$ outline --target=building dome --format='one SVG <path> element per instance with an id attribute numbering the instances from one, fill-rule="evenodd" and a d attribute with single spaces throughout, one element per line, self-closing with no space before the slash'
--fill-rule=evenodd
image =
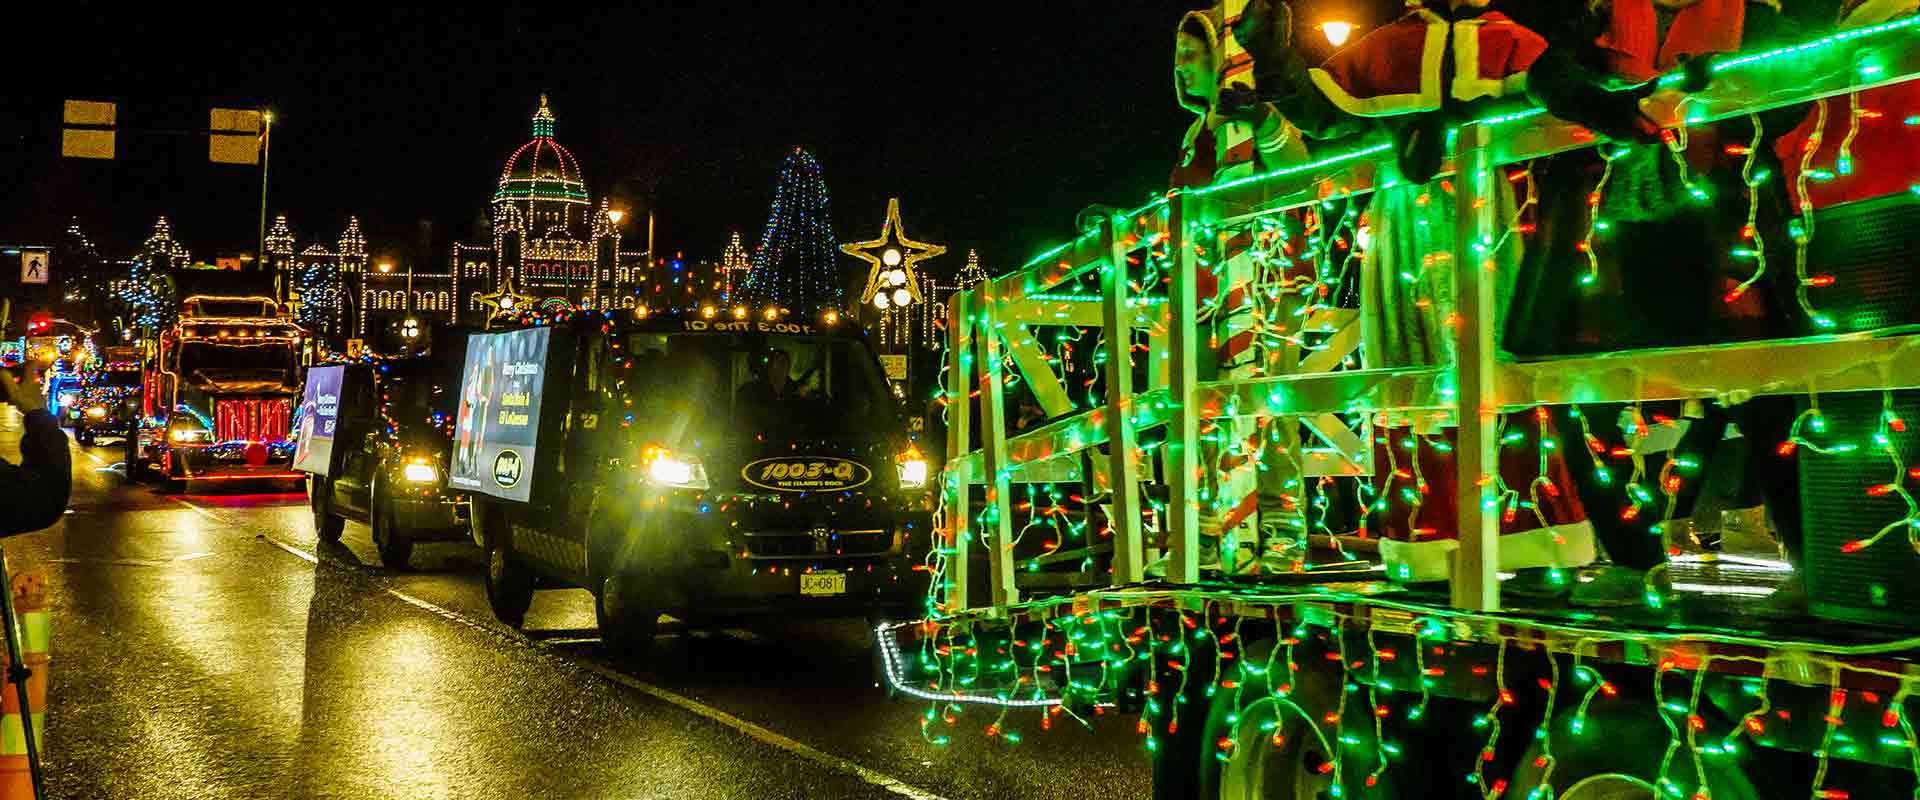
<path id="1" fill-rule="evenodd" d="M 544 94 L 540 98 L 540 105 L 532 118 L 532 139 L 516 150 L 507 160 L 494 198 L 496 203 L 504 201 L 543 201 L 587 205 L 589 201 L 579 167 L 573 155 L 553 139 L 554 118 Z"/>

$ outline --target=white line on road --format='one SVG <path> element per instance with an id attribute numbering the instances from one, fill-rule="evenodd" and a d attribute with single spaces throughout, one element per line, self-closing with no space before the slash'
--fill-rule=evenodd
<path id="1" fill-rule="evenodd" d="M 440 617 L 528 646 L 596 675 L 726 726 L 753 739 L 807 759 L 828 768 L 853 775 L 870 784 L 911 800 L 946 800 L 940 796 L 918 788 L 885 774 L 823 751 L 716 708 L 585 659 L 565 656 L 534 640 L 509 635 L 464 615 L 389 586 L 383 591 L 397 599 Z M 319 563 L 317 556 L 271 536 L 264 536 L 265 540 L 276 547 L 311 563 Z M 182 504 L 211 518 L 218 519 L 209 512 L 181 499 Z"/>

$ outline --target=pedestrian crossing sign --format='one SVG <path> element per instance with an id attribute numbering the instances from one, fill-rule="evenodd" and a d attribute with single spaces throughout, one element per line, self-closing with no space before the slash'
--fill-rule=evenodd
<path id="1" fill-rule="evenodd" d="M 23 250 L 21 254 L 21 283 L 26 284 L 47 284 L 49 277 L 49 263 L 47 251 Z"/>

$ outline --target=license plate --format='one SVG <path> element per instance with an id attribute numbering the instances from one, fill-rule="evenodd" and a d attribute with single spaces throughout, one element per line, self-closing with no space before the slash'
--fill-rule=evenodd
<path id="1" fill-rule="evenodd" d="M 836 571 L 826 571 L 824 572 L 803 573 L 800 577 L 800 593 L 804 596 L 821 596 L 846 594 L 846 574 Z"/>

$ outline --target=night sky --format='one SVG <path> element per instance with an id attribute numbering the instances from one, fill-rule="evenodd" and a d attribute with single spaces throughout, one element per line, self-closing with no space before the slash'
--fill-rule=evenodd
<path id="1" fill-rule="evenodd" d="M 841 241 L 876 236 L 888 196 L 900 196 L 909 233 L 951 248 L 930 266 L 943 275 L 962 266 L 967 248 L 978 248 L 989 271 L 1006 270 L 1068 235 L 1075 213 L 1089 203 L 1135 204 L 1162 187 L 1189 116 L 1173 102 L 1170 75 L 1172 29 L 1186 3 L 875 3 L 886 11 L 829 3 L 707 3 L 695 8 L 584 9 L 566 4 L 408 8 L 309 3 L 235 7 L 81 2 L 39 7 L 52 16 L 14 50 L 14 63 L 36 65 L 10 79 L 0 126 L 12 155 L 0 163 L 9 190 L 0 209 L 0 240 L 45 242 L 73 216 L 112 255 L 125 255 L 163 212 L 196 256 L 254 248 L 258 172 L 249 167 L 206 164 L 203 131 L 210 105 L 268 105 L 278 114 L 272 144 L 270 211 L 291 215 L 301 244 L 335 239 L 347 215 L 359 215 L 377 254 L 444 264 L 447 243 L 470 235 L 485 211 L 506 155 L 529 138 L 528 119 L 545 91 L 557 116 L 556 138 L 579 158 L 591 192 L 637 213 L 657 209 L 659 250 L 716 258 L 732 229 L 757 242 L 782 154 L 796 143 L 814 149 L 824 167 Z M 58 158 L 58 124 L 62 97 L 120 100 L 120 160 L 110 164 Z M 628 219 L 628 249 L 640 249 L 645 226 Z"/>

